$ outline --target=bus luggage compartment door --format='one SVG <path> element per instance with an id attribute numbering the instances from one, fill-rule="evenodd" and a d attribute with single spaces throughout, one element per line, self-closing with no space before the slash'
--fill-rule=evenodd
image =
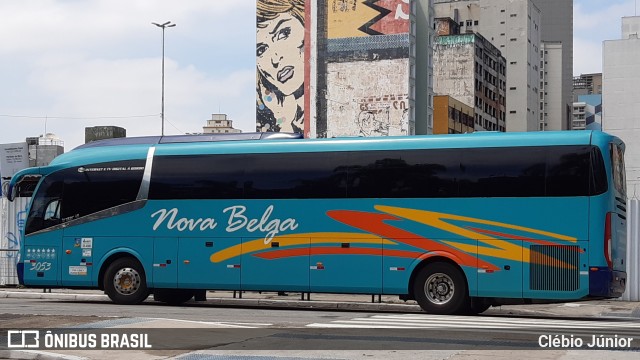
<path id="1" fill-rule="evenodd" d="M 241 259 L 241 238 L 179 238 L 178 247 L 178 287 L 192 289 L 235 290 L 240 289 Z"/>
<path id="2" fill-rule="evenodd" d="M 522 255 L 522 246 L 523 242 L 518 240 L 480 240 L 478 243 L 478 258 L 483 260 L 497 267 L 497 269 L 478 267 L 478 291 L 477 295 L 481 297 L 492 297 L 521 298 L 523 293 L 522 276 L 523 276 Z M 488 247 L 491 249 L 498 249 L 503 248 L 503 250 L 493 256 L 485 256 L 481 255 L 486 251 L 480 247 Z"/>

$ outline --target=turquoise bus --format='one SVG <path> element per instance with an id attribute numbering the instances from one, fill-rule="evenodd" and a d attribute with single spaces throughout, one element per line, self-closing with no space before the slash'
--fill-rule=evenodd
<path id="1" fill-rule="evenodd" d="M 280 133 L 150 137 L 107 140 L 86 144 L 56 158 L 49 166 L 27 169 L 14 176 L 10 184 L 10 198 L 25 189 L 34 189 L 21 245 L 22 283 L 35 287 L 100 288 L 117 304 L 139 304 L 153 292 L 155 299 L 177 305 L 206 290 L 268 291 L 398 295 L 402 300 L 415 299 L 425 312 L 437 314 L 478 314 L 492 305 L 553 302 L 618 297 L 624 292 L 626 277 L 626 198 L 622 141 L 603 132 L 587 131 L 521 133 L 481 133 L 443 136 L 307 139 Z"/>

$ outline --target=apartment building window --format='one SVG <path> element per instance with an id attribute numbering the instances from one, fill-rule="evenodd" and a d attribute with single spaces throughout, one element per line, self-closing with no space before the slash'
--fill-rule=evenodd
<path id="1" fill-rule="evenodd" d="M 466 22 L 466 26 L 469 27 L 471 27 L 473 24 L 472 20 L 467 20 Z"/>
<path id="2" fill-rule="evenodd" d="M 514 87 L 510 87 L 509 91 L 510 90 L 515 90 L 518 88 Z"/>
<path id="3" fill-rule="evenodd" d="M 475 26 L 479 25 L 479 21 L 477 20 L 475 20 L 474 23 Z"/>
<path id="4" fill-rule="evenodd" d="M 513 42 L 517 41 L 517 38 L 512 38 L 509 40 Z"/>
<path id="5" fill-rule="evenodd" d="M 514 18 L 512 17 L 517 17 L 517 14 L 510 14 L 510 17 Z"/>
<path id="6" fill-rule="evenodd" d="M 505 12 L 505 9 L 501 9 L 500 12 L 503 13 Z"/>

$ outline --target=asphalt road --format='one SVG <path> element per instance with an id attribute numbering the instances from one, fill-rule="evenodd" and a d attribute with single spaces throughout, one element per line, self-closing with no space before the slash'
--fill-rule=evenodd
<path id="1" fill-rule="evenodd" d="M 118 331 L 148 332 L 153 339 L 153 350 L 140 351 L 56 350 L 52 353 L 4 352 L 4 356 L 46 359 L 60 356 L 96 359 L 125 358 L 129 360 L 166 358 L 203 359 L 237 358 L 252 355 L 257 360 L 278 356 L 288 358 L 340 358 L 345 359 L 378 357 L 388 359 L 424 358 L 443 359 L 472 359 L 488 355 L 500 359 L 506 353 L 524 351 L 519 357 L 524 359 L 551 358 L 571 359 L 572 350 L 554 347 L 545 351 L 530 351 L 540 347 L 539 336 L 564 334 L 569 337 L 584 339 L 584 348 L 595 335 L 635 337 L 628 347 L 617 347 L 612 358 L 637 358 L 640 347 L 640 323 L 631 319 L 604 318 L 576 319 L 549 316 L 535 317 L 494 316 L 439 316 L 420 313 L 379 313 L 359 311 L 340 311 L 305 309 L 280 309 L 222 306 L 203 303 L 195 303 L 177 307 L 151 302 L 135 306 L 123 306 L 101 301 L 70 301 L 46 299 L 22 299 L 0 298 L 0 329 L 25 329 L 29 328 L 77 331 L 111 332 Z M 582 355 L 581 360 L 590 359 L 589 355 Z M 590 351 L 591 356 L 601 353 Z"/>

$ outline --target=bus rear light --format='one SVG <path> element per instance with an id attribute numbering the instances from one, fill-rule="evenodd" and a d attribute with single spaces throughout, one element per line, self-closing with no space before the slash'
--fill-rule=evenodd
<path id="1" fill-rule="evenodd" d="M 610 212 L 606 214 L 605 224 L 604 245 L 604 253 L 607 264 L 609 268 L 613 268 L 612 259 L 612 236 L 611 221 L 611 217 L 612 213 Z"/>

